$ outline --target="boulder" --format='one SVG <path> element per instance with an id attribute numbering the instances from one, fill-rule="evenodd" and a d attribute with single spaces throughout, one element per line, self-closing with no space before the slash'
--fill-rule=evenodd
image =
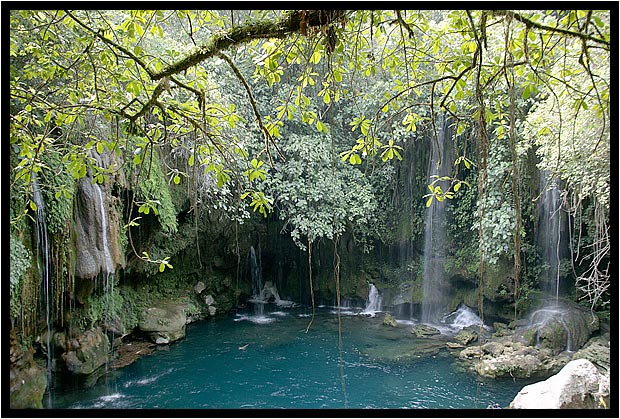
<path id="1" fill-rule="evenodd" d="M 195 285 L 193 289 L 196 294 L 201 294 L 204 289 L 206 288 L 205 284 L 201 281 L 198 281 Z"/>
<path id="2" fill-rule="evenodd" d="M 151 307 L 146 309 L 141 312 L 138 324 L 139 329 L 147 334 L 154 343 L 161 344 L 166 344 L 181 339 L 185 337 L 186 317 L 183 305 L 175 304 L 164 304 L 158 307 Z"/>
<path id="3" fill-rule="evenodd" d="M 610 344 L 609 335 L 606 335 L 593 338 L 580 350 L 573 354 L 572 360 L 581 359 L 587 359 L 597 366 L 601 372 L 608 372 L 610 369 Z"/>
<path id="4" fill-rule="evenodd" d="M 82 334 L 68 340 L 65 346 L 65 351 L 61 357 L 64 361 L 68 370 L 74 374 L 79 375 L 88 375 L 94 372 L 109 360 L 110 344 L 107 336 L 100 328 L 88 330 Z"/>
<path id="5" fill-rule="evenodd" d="M 206 305 L 212 305 L 215 303 L 215 299 L 214 298 L 211 294 L 206 294 L 208 295 L 203 295 L 203 300 Z"/>
<path id="6" fill-rule="evenodd" d="M 415 335 L 417 337 L 428 337 L 436 335 L 438 335 L 441 333 L 437 328 L 424 324 L 418 324 L 414 326 L 413 326 L 411 330 L 411 333 Z"/>
<path id="7" fill-rule="evenodd" d="M 570 359 L 568 355 L 554 356 L 550 350 L 543 348 L 536 348 L 519 345 L 515 345 L 511 347 L 505 345 L 502 350 L 499 346 L 492 347 L 488 345 L 485 350 L 483 345 L 483 355 L 479 362 L 473 368 L 479 375 L 491 378 L 498 378 L 502 377 L 519 378 L 546 377 L 559 371 Z M 490 354 L 489 350 L 502 354 L 497 356 Z"/>
<path id="8" fill-rule="evenodd" d="M 463 345 L 467 345 L 472 342 L 476 341 L 478 339 L 478 335 L 477 332 L 469 328 L 467 328 L 458 332 L 454 339 L 455 340 Z"/>
<path id="9" fill-rule="evenodd" d="M 18 344 L 16 338 L 11 335 L 10 358 L 10 409 L 40 409 L 43 407 L 42 402 L 47 385 L 47 377 L 46 370 L 35 362 L 31 350 L 22 350 Z"/>
<path id="10" fill-rule="evenodd" d="M 602 406 L 601 400 L 609 395 L 608 379 L 600 374 L 595 365 L 585 359 L 578 359 L 569 362 L 555 375 L 543 381 L 526 386 L 521 390 L 510 404 L 510 408 L 515 409 L 592 409 Z"/>
<path id="11" fill-rule="evenodd" d="M 391 326 L 392 327 L 397 327 L 397 323 L 393 316 L 391 314 L 387 313 L 386 313 L 383 320 L 383 325 Z"/>
<path id="12" fill-rule="evenodd" d="M 545 306 L 533 312 L 526 325 L 517 328 L 513 335 L 513 341 L 522 343 L 528 346 L 541 346 L 552 350 L 555 355 L 566 350 L 575 351 L 582 347 L 589 339 L 592 333 L 598 330 L 601 324 L 595 313 L 570 301 L 561 301 L 550 305 Z"/>

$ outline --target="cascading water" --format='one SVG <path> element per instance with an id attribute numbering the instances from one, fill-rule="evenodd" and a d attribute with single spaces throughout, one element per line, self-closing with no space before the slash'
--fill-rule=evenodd
<path id="1" fill-rule="evenodd" d="M 104 260 L 105 274 L 112 273 L 114 270 L 113 263 L 109 247 L 108 240 L 107 213 L 105 209 L 105 202 L 103 194 L 100 186 L 95 184 L 95 188 L 98 193 L 99 201 L 99 205 L 101 225 L 101 241 L 102 249 Z"/>
<path id="2" fill-rule="evenodd" d="M 435 323 L 440 320 L 444 307 L 444 279 L 443 254 L 445 247 L 445 219 L 447 200 L 440 201 L 434 197 L 431 204 L 427 209 L 426 214 L 424 252 L 424 264 L 423 297 L 421 319 L 422 323 Z M 428 184 L 440 177 L 451 175 L 452 158 L 447 151 L 451 148 L 446 146 L 447 119 L 445 116 L 442 122 L 438 127 L 436 139 L 431 139 L 431 154 L 428 171 Z M 433 185 L 441 186 L 444 191 L 447 187 L 444 182 L 438 181 Z"/>
<path id="3" fill-rule="evenodd" d="M 558 178 L 553 176 L 548 172 L 544 170 L 540 172 L 540 189 L 542 192 L 539 207 L 539 217 L 538 240 L 542 253 L 542 260 L 546 264 L 547 268 L 543 275 L 544 277 L 542 290 L 546 299 L 554 299 L 557 303 L 560 293 L 560 273 L 559 266 L 561 257 L 562 243 L 562 216 L 560 192 L 560 183 Z"/>
<path id="4" fill-rule="evenodd" d="M 253 246 L 251 246 L 248 253 L 248 265 L 251 278 L 252 289 L 252 293 L 254 298 L 259 298 L 263 287 L 262 274 L 260 267 L 257 261 L 256 252 Z"/>
<path id="5" fill-rule="evenodd" d="M 374 317 L 376 313 L 381 311 L 382 297 L 375 285 L 371 283 L 369 286 L 369 293 L 368 298 L 365 309 L 359 314 L 368 315 Z"/>
<path id="6" fill-rule="evenodd" d="M 541 195 L 539 203 L 539 219 L 537 235 L 538 244 L 541 250 L 541 256 L 546 268 L 542 273 L 541 282 L 541 289 L 543 297 L 538 309 L 531 313 L 527 327 L 542 331 L 548 324 L 560 325 L 565 331 L 566 335 L 566 350 L 571 350 L 571 330 L 566 321 L 568 311 L 560 299 L 562 287 L 560 276 L 560 261 L 563 256 L 566 243 L 564 224 L 565 218 L 562 209 L 561 195 L 560 191 L 561 183 L 559 179 L 546 170 L 540 170 L 540 187 Z"/>
<path id="7" fill-rule="evenodd" d="M 42 305 L 44 304 L 46 328 L 45 345 L 47 360 L 47 380 L 48 384 L 47 399 L 48 405 L 51 405 L 52 399 L 52 370 L 51 325 L 52 321 L 51 316 L 51 312 L 52 290 L 50 282 L 51 272 L 51 265 L 50 252 L 45 214 L 46 208 L 40 189 L 38 182 L 34 178 L 33 187 L 33 201 L 36 205 L 35 218 L 36 233 L 37 265 L 40 276 L 40 286 L 42 290 L 41 294 L 43 298 Z"/>

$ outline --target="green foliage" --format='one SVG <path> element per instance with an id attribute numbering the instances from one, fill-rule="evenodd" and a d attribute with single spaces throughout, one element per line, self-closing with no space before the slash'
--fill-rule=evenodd
<path id="1" fill-rule="evenodd" d="M 500 257 L 511 255 L 515 220 L 510 180 L 512 175 L 512 171 L 507 144 L 497 139 L 490 152 L 487 175 L 488 179 L 486 200 L 479 199 L 478 206 L 483 206 L 482 232 L 483 236 L 481 244 L 481 250 L 485 256 L 485 263 L 496 265 Z M 478 231 L 480 222 L 476 222 L 472 229 Z"/>
<path id="2" fill-rule="evenodd" d="M 21 283 L 24 276 L 31 264 L 32 256 L 21 240 L 12 234 L 10 234 L 10 279 L 9 283 L 10 305 L 10 315 L 12 320 L 19 317 L 21 309 Z"/>
<path id="3" fill-rule="evenodd" d="M 136 203 L 138 207 L 138 214 L 143 214 L 148 215 L 152 211 L 157 216 L 163 231 L 167 233 L 172 233 L 176 232 L 178 228 L 176 214 L 176 210 L 172 200 L 168 184 L 165 179 L 161 165 L 158 151 L 154 150 L 152 153 L 148 153 L 148 159 L 142 167 L 138 183 Z"/>
<path id="4" fill-rule="evenodd" d="M 279 217 L 290 226 L 290 234 L 294 241 L 301 249 L 305 249 L 305 238 L 311 242 L 324 238 L 331 238 L 343 232 L 348 224 L 361 225 L 374 213 L 376 206 L 370 186 L 359 171 L 342 163 L 339 159 L 333 157 L 326 143 L 316 138 L 289 133 L 286 138 L 286 144 L 283 149 L 287 156 L 287 160 L 277 168 L 275 172 L 267 181 L 267 189 L 274 196 L 279 212 Z"/>

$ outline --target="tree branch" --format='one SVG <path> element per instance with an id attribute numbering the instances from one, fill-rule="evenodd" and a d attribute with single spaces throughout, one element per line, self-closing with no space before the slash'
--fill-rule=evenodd
<path id="1" fill-rule="evenodd" d="M 491 12 L 495 16 L 505 16 L 510 17 L 526 25 L 527 28 L 536 28 L 542 30 L 563 34 L 579 38 L 583 40 L 587 40 L 601 44 L 606 46 L 608 50 L 610 46 L 610 42 L 600 38 L 595 37 L 587 33 L 571 31 L 566 29 L 544 25 L 533 21 L 515 12 L 507 10 L 495 10 Z"/>
<path id="2" fill-rule="evenodd" d="M 276 144 L 269 132 L 262 122 L 262 118 L 258 110 L 257 104 L 250 87 L 243 76 L 240 71 L 229 57 L 223 53 L 219 52 L 217 56 L 226 62 L 230 67 L 243 85 L 245 89 L 259 127 L 264 136 L 266 151 L 270 161 L 270 163 L 273 167 L 273 162 L 269 148 L 269 142 Z M 284 156 L 276 145 L 276 149 L 283 161 L 285 160 Z"/>
<path id="3" fill-rule="evenodd" d="M 152 79 L 156 80 L 179 73 L 209 58 L 230 47 L 253 39 L 270 38 L 280 38 L 309 27 L 323 26 L 345 17 L 346 10 L 318 10 L 308 11 L 296 10 L 285 13 L 283 17 L 275 22 L 267 21 L 249 22 L 242 25 L 232 27 L 226 31 L 220 32 L 215 35 L 206 43 L 200 46 L 194 51 L 180 60 L 167 66 L 162 71 L 150 74 Z"/>

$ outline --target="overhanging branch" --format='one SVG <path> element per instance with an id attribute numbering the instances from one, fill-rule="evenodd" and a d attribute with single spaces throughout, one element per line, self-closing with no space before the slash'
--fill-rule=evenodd
<path id="1" fill-rule="evenodd" d="M 152 80 L 158 80 L 164 77 L 173 75 L 188 69 L 230 47 L 253 39 L 272 38 L 280 38 L 301 30 L 305 32 L 306 28 L 311 27 L 323 26 L 343 18 L 347 12 L 343 10 L 318 10 L 310 11 L 297 10 L 286 12 L 282 18 L 274 22 L 268 21 L 249 22 L 242 25 L 234 26 L 227 30 L 217 33 L 206 43 L 200 46 L 191 53 L 180 60 L 169 65 L 161 71 L 151 75 Z"/>

